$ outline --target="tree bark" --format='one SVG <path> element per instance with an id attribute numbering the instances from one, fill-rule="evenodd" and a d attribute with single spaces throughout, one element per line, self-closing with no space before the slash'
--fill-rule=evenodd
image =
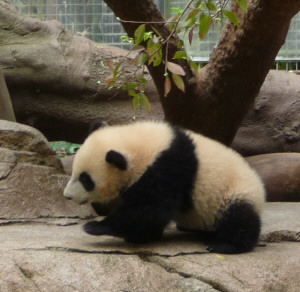
<path id="1" fill-rule="evenodd" d="M 202 133 L 229 145 L 232 141 L 241 122 L 258 93 L 261 86 L 278 52 L 285 40 L 292 17 L 300 10 L 300 1 L 288 0 L 249 0 L 248 5 L 248 14 L 241 10 L 234 0 L 231 9 L 239 16 L 240 28 L 228 22 L 224 28 L 218 44 L 211 54 L 211 58 L 207 66 L 201 71 L 198 80 L 194 75 L 185 61 L 178 61 L 186 73 L 184 78 L 186 93 L 182 92 L 173 85 L 168 97 L 164 97 L 164 70 L 163 65 L 157 67 L 147 66 L 159 92 L 166 118 L 170 122 Z M 163 21 L 163 17 L 152 0 L 104 0 L 108 5 L 121 20 L 140 21 L 148 22 L 155 21 Z M 122 23 L 129 36 L 133 37 L 134 31 L 141 24 Z M 176 48 L 177 36 L 171 39 L 168 56 L 172 58 Z M 164 25 L 155 24 L 155 28 L 165 37 L 170 33 Z"/>
<path id="2" fill-rule="evenodd" d="M 50 139 L 56 138 L 79 142 L 85 138 L 88 128 L 88 123 L 103 113 L 110 111 L 112 115 L 123 117 L 122 122 L 129 119 L 123 112 L 117 113 L 111 102 L 103 107 L 103 101 L 116 94 L 97 84 L 98 80 L 103 81 L 111 72 L 99 64 L 106 59 L 117 60 L 124 57 L 127 52 L 121 53 L 117 49 L 93 42 L 65 31 L 64 26 L 56 21 L 42 21 L 21 16 L 16 9 L 4 1 L 0 1 L 0 66 L 2 67 L 18 121 L 29 124 L 39 129 Z M 181 92 L 174 84 L 168 96 L 164 98 L 164 64 L 156 67 L 149 66 L 149 70 L 158 90 L 166 119 L 170 122 L 196 131 L 221 141 L 226 144 L 230 144 L 242 119 L 256 96 L 274 59 L 285 39 L 291 19 L 300 9 L 300 1 L 286 0 L 252 0 L 248 1 L 249 13 L 245 13 L 233 2 L 233 10 L 238 14 L 241 24 L 239 28 L 229 23 L 225 26 L 218 45 L 212 53 L 210 63 L 200 72 L 200 76 L 196 77 L 185 60 L 176 61 L 183 67 L 186 73 L 184 78 L 186 93 Z M 105 0 L 117 16 L 124 20 L 149 21 L 163 22 L 154 26 L 165 39 L 170 32 L 163 23 L 164 19 L 152 0 Z M 174 35 L 170 40 L 168 56 L 171 61 L 176 50 L 178 37 Z M 141 24 L 131 23 L 122 23 L 131 38 L 135 30 Z M 123 102 L 128 104 L 130 109 L 130 101 L 125 98 Z M 48 107 L 51 99 L 52 108 Z M 85 118 L 85 122 L 82 121 L 82 114 Z"/>

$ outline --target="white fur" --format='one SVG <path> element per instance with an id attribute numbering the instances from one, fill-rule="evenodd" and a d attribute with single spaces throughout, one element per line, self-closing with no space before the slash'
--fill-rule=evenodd
<path id="1" fill-rule="evenodd" d="M 90 201 L 107 202 L 115 198 L 123 187 L 128 187 L 137 181 L 146 170 L 148 166 L 152 165 L 158 155 L 170 146 L 174 135 L 172 130 L 166 123 L 150 122 L 138 122 L 134 124 L 101 128 L 90 135 L 76 155 L 73 166 L 72 177 L 65 190 L 64 195 L 78 202 Z M 193 141 L 196 147 L 195 151 L 199 162 L 198 170 L 193 195 L 194 208 L 185 214 L 179 214 L 174 220 L 183 227 L 194 229 L 212 230 L 215 219 L 220 209 L 225 209 L 236 200 L 244 199 L 253 204 L 258 213 L 261 213 L 265 197 L 265 193 L 263 185 L 257 174 L 239 154 L 215 141 L 190 131 L 186 131 Z M 108 150 L 116 150 L 125 156 L 128 162 L 128 168 L 125 172 L 105 162 L 105 156 Z M 91 192 L 86 192 L 77 179 L 82 171 L 87 172 L 96 184 L 95 190 Z"/>
<path id="2" fill-rule="evenodd" d="M 193 194 L 194 209 L 176 218 L 177 223 L 183 227 L 195 229 L 211 230 L 218 212 L 220 208 L 225 209 L 235 200 L 244 199 L 253 205 L 258 213 L 261 214 L 265 198 L 265 190 L 260 178 L 256 173 L 240 155 L 231 149 L 216 141 L 190 131 L 187 132 L 193 140 L 196 146 L 196 153 L 199 163 L 195 187 Z"/>
<path id="3" fill-rule="evenodd" d="M 145 171 L 147 167 L 153 163 L 160 152 L 169 147 L 173 137 L 173 133 L 169 127 L 164 123 L 148 122 L 139 122 L 139 123 L 101 128 L 91 134 L 86 140 L 75 156 L 71 179 L 64 192 L 65 196 L 81 202 L 88 200 L 90 202 L 108 202 L 116 197 L 123 186 L 128 187 L 138 180 Z M 128 170 L 122 171 L 111 165 L 105 161 L 105 155 L 110 150 L 115 150 L 123 154 L 126 158 L 128 162 Z M 96 187 L 94 191 L 90 192 L 80 189 L 71 188 L 71 185 L 77 183 L 81 171 L 86 171 L 96 183 Z"/>

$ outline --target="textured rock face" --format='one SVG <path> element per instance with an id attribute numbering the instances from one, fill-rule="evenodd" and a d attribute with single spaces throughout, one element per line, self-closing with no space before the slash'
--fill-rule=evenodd
<path id="1" fill-rule="evenodd" d="M 281 71 L 270 71 L 262 87 L 253 107 L 245 118 L 240 127 L 233 142 L 232 147 L 242 154 L 246 156 L 268 153 L 281 152 L 300 152 L 300 76 L 292 73 Z"/>
<path id="2" fill-rule="evenodd" d="M 262 179 L 264 183 L 267 193 L 267 201 L 281 201 L 300 202 L 300 153 L 272 153 L 270 154 L 266 154 L 247 157 L 246 159 L 249 163 L 258 173 Z"/>
<path id="3" fill-rule="evenodd" d="M 0 120 L 0 218 L 4 218 L 8 219 L 17 218 L 56 217 L 65 216 L 72 216 L 87 217 L 92 215 L 92 210 L 88 207 L 78 209 L 77 205 L 71 202 L 67 202 L 62 196 L 63 190 L 69 178 L 68 176 L 64 175 L 62 164 L 50 147 L 45 137 L 38 131 L 28 126 L 6 121 Z"/>
<path id="4" fill-rule="evenodd" d="M 298 292 L 300 285 L 299 273 L 300 269 L 300 203 L 267 203 L 263 217 L 262 242 L 253 252 L 237 255 L 229 255 L 209 254 L 204 248 L 197 236 L 186 233 L 178 233 L 172 225 L 168 228 L 164 237 L 160 242 L 143 245 L 134 245 L 126 243 L 120 239 L 107 236 L 95 237 L 84 234 L 80 226 L 85 220 L 68 218 L 54 219 L 42 219 L 0 221 L 0 254 L 1 260 L 0 279 L 0 291 L 83 291 L 87 292 L 100 291 L 143 291 L 147 292 L 158 291 L 167 292 L 171 291 L 182 292 L 201 291 L 205 292 L 222 291 L 253 292 L 278 291 Z M 285 235 L 289 230 L 289 238 Z"/>
<path id="5" fill-rule="evenodd" d="M 16 123 L 3 120 L 0 120 L 0 147 L 2 150 L 0 153 L 1 163 L 2 159 L 6 160 L 8 159 L 10 163 L 31 163 L 35 165 L 42 165 L 55 168 L 57 172 L 63 173 L 62 165 L 60 161 L 52 150 L 46 138 L 37 130 L 29 126 L 23 125 Z"/>

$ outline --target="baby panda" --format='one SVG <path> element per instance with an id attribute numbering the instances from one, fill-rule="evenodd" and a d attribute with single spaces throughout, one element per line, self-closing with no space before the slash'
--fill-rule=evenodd
<path id="1" fill-rule="evenodd" d="M 220 143 L 193 132 L 175 127 L 163 122 L 144 121 L 127 125 L 111 126 L 97 129 L 88 137 L 75 156 L 71 178 L 64 191 L 64 197 L 80 204 L 89 203 L 111 204 L 115 206 L 104 220 L 87 222 L 83 228 L 90 235 L 109 235 L 123 238 L 128 242 L 145 243 L 161 239 L 165 228 L 171 221 L 175 221 L 179 230 L 199 232 L 208 243 L 208 248 L 211 252 L 224 253 L 239 253 L 251 251 L 258 242 L 261 225 L 260 217 L 265 199 L 264 186 L 256 173 L 240 155 Z"/>

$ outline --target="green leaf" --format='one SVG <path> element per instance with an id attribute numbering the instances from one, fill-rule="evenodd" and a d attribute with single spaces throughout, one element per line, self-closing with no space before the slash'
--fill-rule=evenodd
<path id="1" fill-rule="evenodd" d="M 200 39 L 204 39 L 208 32 L 210 28 L 212 21 L 211 16 L 209 15 L 205 15 L 203 12 L 200 16 L 199 33 L 199 35 Z"/>
<path id="2" fill-rule="evenodd" d="M 153 61 L 153 66 L 156 67 L 154 66 L 159 66 L 160 65 L 162 61 L 162 56 L 161 58 L 160 54 L 156 54 L 156 56 Z"/>
<path id="3" fill-rule="evenodd" d="M 242 10 L 246 12 L 248 12 L 248 7 L 247 0 L 237 0 L 237 2 Z"/>
<path id="4" fill-rule="evenodd" d="M 139 77 L 141 78 L 138 78 L 138 82 L 142 84 L 147 84 L 148 82 L 148 80 L 143 77 Z"/>
<path id="5" fill-rule="evenodd" d="M 187 56 L 185 51 L 177 51 L 174 56 L 173 59 L 187 59 Z"/>
<path id="6" fill-rule="evenodd" d="M 183 76 L 185 75 L 185 72 L 181 66 L 175 63 L 171 62 L 168 61 L 167 64 L 166 64 L 169 71 L 175 74 Z"/>
<path id="7" fill-rule="evenodd" d="M 188 20 L 196 17 L 200 11 L 200 9 L 194 9 L 196 10 L 192 10 L 186 18 L 186 21 L 185 19 L 186 23 Z"/>
<path id="8" fill-rule="evenodd" d="M 145 24 L 140 25 L 137 29 L 136 29 L 134 33 L 135 45 L 139 45 L 144 39 L 145 29 Z"/>
<path id="9" fill-rule="evenodd" d="M 125 62 L 123 61 L 122 61 L 118 63 L 115 68 L 113 72 L 113 78 L 117 78 L 118 74 L 122 64 Z"/>
<path id="10" fill-rule="evenodd" d="M 162 53 L 161 44 L 159 43 L 155 43 L 152 39 L 149 39 L 148 43 L 147 41 L 147 51 L 150 57 L 148 61 L 149 66 L 152 62 L 153 64 L 153 66 L 158 66 L 162 61 Z"/>
<path id="11" fill-rule="evenodd" d="M 185 31 L 187 31 L 193 27 L 197 21 L 197 17 L 196 16 L 192 18 L 190 18 L 190 19 L 186 21 L 184 28 L 185 28 Z"/>
<path id="12" fill-rule="evenodd" d="M 144 41 L 146 41 L 150 38 L 153 33 L 153 31 L 148 31 L 150 32 L 145 32 L 144 35 Z"/>
<path id="13" fill-rule="evenodd" d="M 200 8 L 202 4 L 202 0 L 200 0 L 196 2 L 195 6 L 196 8 Z"/>
<path id="14" fill-rule="evenodd" d="M 185 87 L 183 79 L 182 80 L 181 76 L 178 75 L 173 73 L 172 76 L 172 78 L 176 86 L 183 92 L 185 92 Z"/>
<path id="15" fill-rule="evenodd" d="M 179 40 L 177 44 L 177 49 L 180 49 L 184 47 L 184 42 L 181 40 Z"/>
<path id="16" fill-rule="evenodd" d="M 229 21 L 238 27 L 239 27 L 239 23 L 237 15 L 235 13 L 228 10 L 223 10 L 223 14 L 227 19 L 228 17 Z"/>
<path id="17" fill-rule="evenodd" d="M 137 67 L 138 66 L 142 65 L 147 61 L 148 57 L 149 56 L 145 53 L 141 53 L 137 55 L 135 59 L 135 63 Z"/>
<path id="18" fill-rule="evenodd" d="M 146 109 L 149 115 L 151 111 L 151 105 L 146 95 L 142 92 L 141 94 L 140 92 L 140 104 L 142 104 Z"/>
<path id="19" fill-rule="evenodd" d="M 189 64 L 196 75 L 198 75 L 198 64 L 195 62 L 191 60 L 189 60 Z"/>
<path id="20" fill-rule="evenodd" d="M 122 42 L 129 42 L 129 40 L 128 36 L 124 36 L 126 35 L 120 37 L 120 38 Z"/>
<path id="21" fill-rule="evenodd" d="M 171 7 L 171 10 L 176 13 L 180 15 L 183 13 L 183 9 L 180 7 Z"/>
<path id="22" fill-rule="evenodd" d="M 212 11 L 216 11 L 216 6 L 211 2 L 213 1 L 209 0 L 210 1 L 206 2 L 206 6 L 208 10 Z"/>
<path id="23" fill-rule="evenodd" d="M 137 94 L 133 97 L 132 102 L 133 108 L 134 110 L 137 109 L 140 104 L 140 94 Z"/>
<path id="24" fill-rule="evenodd" d="M 137 83 L 135 82 L 128 82 L 127 85 L 128 90 L 129 89 L 133 89 L 137 88 Z"/>
<path id="25" fill-rule="evenodd" d="M 134 97 L 135 95 L 136 97 L 136 92 L 135 91 L 131 89 L 131 90 L 128 91 L 128 93 L 129 95 Z"/>

